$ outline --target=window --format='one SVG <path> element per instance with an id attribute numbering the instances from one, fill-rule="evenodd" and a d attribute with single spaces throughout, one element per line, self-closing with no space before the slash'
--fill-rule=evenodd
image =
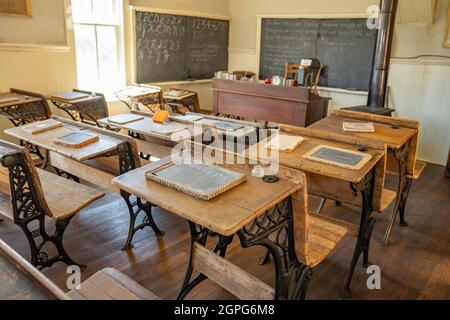
<path id="1" fill-rule="evenodd" d="M 78 84 L 79 89 L 102 92 L 109 96 L 125 85 L 124 64 L 122 18 L 123 3 L 122 0 L 72 0 L 72 13 L 74 28 L 76 53 Z"/>

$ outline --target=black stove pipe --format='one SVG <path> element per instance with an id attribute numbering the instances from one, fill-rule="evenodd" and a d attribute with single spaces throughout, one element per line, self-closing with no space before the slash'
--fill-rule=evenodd
<path id="1" fill-rule="evenodd" d="M 395 23 L 398 4 L 398 0 L 381 0 L 380 21 L 380 28 L 378 32 L 377 41 L 374 56 L 373 68 L 371 78 L 369 90 L 367 106 L 379 108 L 384 108 L 387 88 L 388 73 L 390 64 L 391 52 Z"/>

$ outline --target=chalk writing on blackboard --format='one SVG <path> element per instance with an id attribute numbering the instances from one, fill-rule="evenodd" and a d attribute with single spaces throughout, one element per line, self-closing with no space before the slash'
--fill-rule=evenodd
<path id="1" fill-rule="evenodd" d="M 176 81 L 192 79 L 208 79 L 213 77 L 215 72 L 219 70 L 226 70 L 228 66 L 228 49 L 229 21 L 214 19 L 147 12 L 136 11 L 136 41 L 137 83 L 143 83 L 169 81 Z"/>

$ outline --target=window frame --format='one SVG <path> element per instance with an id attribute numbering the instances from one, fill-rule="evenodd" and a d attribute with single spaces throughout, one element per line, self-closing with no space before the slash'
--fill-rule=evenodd
<path id="1" fill-rule="evenodd" d="M 72 22 L 75 30 L 75 25 L 84 26 L 90 26 L 94 28 L 95 45 L 96 63 L 98 83 L 94 88 L 85 88 L 79 80 L 79 76 L 77 56 L 77 49 L 75 31 L 74 32 L 74 45 L 77 67 L 77 88 L 84 90 L 88 90 L 104 93 L 107 101 L 116 101 L 117 99 L 113 92 L 125 86 L 126 82 L 125 67 L 125 52 L 124 29 L 124 5 L 123 0 L 113 0 L 117 17 L 117 21 L 114 25 L 113 23 L 97 22 L 93 17 L 91 20 L 77 21 L 72 17 Z M 101 65 L 99 53 L 98 31 L 98 27 L 113 27 L 115 31 L 117 64 L 118 75 L 117 79 L 117 88 L 106 88 L 101 85 L 101 74 L 100 65 Z M 93 0 L 91 0 L 91 6 Z"/>

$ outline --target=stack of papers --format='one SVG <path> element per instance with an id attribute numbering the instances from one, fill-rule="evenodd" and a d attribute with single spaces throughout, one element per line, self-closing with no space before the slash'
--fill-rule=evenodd
<path id="1" fill-rule="evenodd" d="M 343 130 L 346 132 L 367 132 L 371 133 L 375 132 L 375 128 L 373 123 L 367 122 L 368 123 L 356 122 L 344 122 L 343 125 Z"/>
<path id="2" fill-rule="evenodd" d="M 278 141 L 275 141 L 278 139 L 273 139 L 272 137 L 271 141 L 267 144 L 267 147 L 272 149 L 277 150 L 284 152 L 292 152 L 305 140 L 303 137 L 299 136 L 293 136 L 281 134 L 280 133 Z"/>

